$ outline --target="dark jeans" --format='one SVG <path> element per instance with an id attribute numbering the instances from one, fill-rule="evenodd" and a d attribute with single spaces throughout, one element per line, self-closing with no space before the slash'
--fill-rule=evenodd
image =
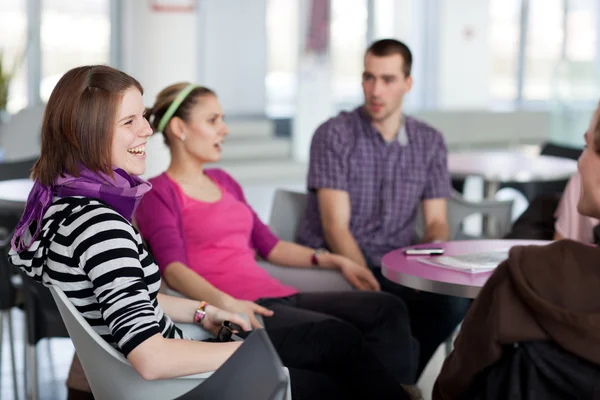
<path id="1" fill-rule="evenodd" d="M 412 334 L 420 344 L 420 351 L 417 378 L 422 373 L 430 359 L 441 343 L 447 340 L 464 318 L 471 303 L 470 299 L 456 297 L 415 290 L 410 288 L 404 287 L 389 280 L 382 275 L 381 268 L 372 268 L 373 273 L 379 282 L 383 291 L 393 294 L 403 300 L 408 309 Z"/>
<path id="2" fill-rule="evenodd" d="M 345 387 L 351 387 L 354 395 L 370 398 L 404 398 L 405 394 L 399 384 L 414 384 L 418 353 L 418 344 L 411 334 L 407 310 L 401 300 L 381 292 L 351 292 L 300 293 L 286 298 L 259 299 L 257 303 L 273 310 L 274 316 L 264 318 L 265 327 L 286 366 L 303 368 L 308 365 L 312 369 L 325 368 L 326 373 L 343 380 Z M 282 347 L 270 332 L 283 328 L 295 327 L 307 323 L 317 323 L 319 340 L 319 345 L 297 346 L 298 337 L 293 340 L 287 340 L 287 346 Z"/>

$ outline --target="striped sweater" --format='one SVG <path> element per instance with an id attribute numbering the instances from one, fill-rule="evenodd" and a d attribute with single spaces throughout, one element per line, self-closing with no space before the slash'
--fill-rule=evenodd
<path id="1" fill-rule="evenodd" d="M 137 346 L 149 337 L 159 333 L 168 338 L 185 338 L 183 334 L 163 312 L 158 304 L 157 295 L 160 285 L 160 274 L 152 256 L 145 250 L 141 237 L 134 227 L 123 217 L 107 205 L 97 200 L 79 197 L 56 199 L 44 215 L 41 233 L 28 249 L 18 253 L 11 249 L 9 256 L 12 263 L 20 268 L 31 278 L 46 285 L 54 285 L 62 290 L 96 332 L 126 356 Z M 32 231 L 31 226 L 25 238 L 29 241 Z"/>

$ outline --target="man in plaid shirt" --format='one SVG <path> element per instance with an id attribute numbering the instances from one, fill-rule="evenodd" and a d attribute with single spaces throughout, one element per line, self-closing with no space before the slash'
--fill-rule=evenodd
<path id="1" fill-rule="evenodd" d="M 441 133 L 424 123 L 402 113 L 403 96 L 410 91 L 412 84 L 411 70 L 412 56 L 408 46 L 396 40 L 386 39 L 373 43 L 365 53 L 362 83 L 366 103 L 350 112 L 344 112 L 320 125 L 312 139 L 308 180 L 308 203 L 306 216 L 300 227 L 299 242 L 314 248 L 325 247 L 336 253 L 344 255 L 373 270 L 383 289 L 402 298 L 409 309 L 413 335 L 421 343 L 419 375 L 437 348 L 453 331 L 462 320 L 470 303 L 465 299 L 418 291 L 403 287 L 388 280 L 381 274 L 381 257 L 389 251 L 412 244 L 418 209 L 422 206 L 426 227 L 423 242 L 444 241 L 449 239 L 446 198 L 450 196 L 451 187 L 447 164 L 447 149 Z"/>

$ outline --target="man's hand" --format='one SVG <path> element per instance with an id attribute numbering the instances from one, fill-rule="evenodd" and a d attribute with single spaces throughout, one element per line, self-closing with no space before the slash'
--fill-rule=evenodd
<path id="1" fill-rule="evenodd" d="M 354 287 L 360 290 L 375 291 L 379 291 L 380 287 L 379 283 L 374 276 L 370 269 L 362 266 L 350 259 L 339 255 L 329 254 L 331 261 L 336 268 L 338 268 L 348 282 Z"/>

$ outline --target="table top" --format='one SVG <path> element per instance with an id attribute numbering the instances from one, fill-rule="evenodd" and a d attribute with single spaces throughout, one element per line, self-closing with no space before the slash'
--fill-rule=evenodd
<path id="1" fill-rule="evenodd" d="M 570 159 L 552 156 L 539 155 L 518 151 L 466 151 L 464 152 L 449 152 L 448 157 L 448 166 L 450 174 L 454 177 L 465 177 L 473 175 L 480 176 L 487 180 L 492 180 L 502 182 L 515 182 L 546 181 L 568 179 L 577 171 L 577 162 Z"/>
<path id="2" fill-rule="evenodd" d="M 493 271 L 472 274 L 426 264 L 417 260 L 425 256 L 405 256 L 402 248 L 386 254 L 382 260 L 382 272 L 385 277 L 401 285 L 420 290 L 461 297 L 475 298 Z M 496 251 L 507 249 L 519 245 L 546 245 L 551 241 L 527 240 L 477 240 L 455 241 L 431 244 L 422 244 L 409 247 L 444 247 L 444 255 L 456 255 L 479 252 Z"/>
<path id="3" fill-rule="evenodd" d="M 0 201 L 6 202 L 25 203 L 31 190 L 33 186 L 33 181 L 29 179 L 18 179 L 12 180 L 0 181 Z"/>

